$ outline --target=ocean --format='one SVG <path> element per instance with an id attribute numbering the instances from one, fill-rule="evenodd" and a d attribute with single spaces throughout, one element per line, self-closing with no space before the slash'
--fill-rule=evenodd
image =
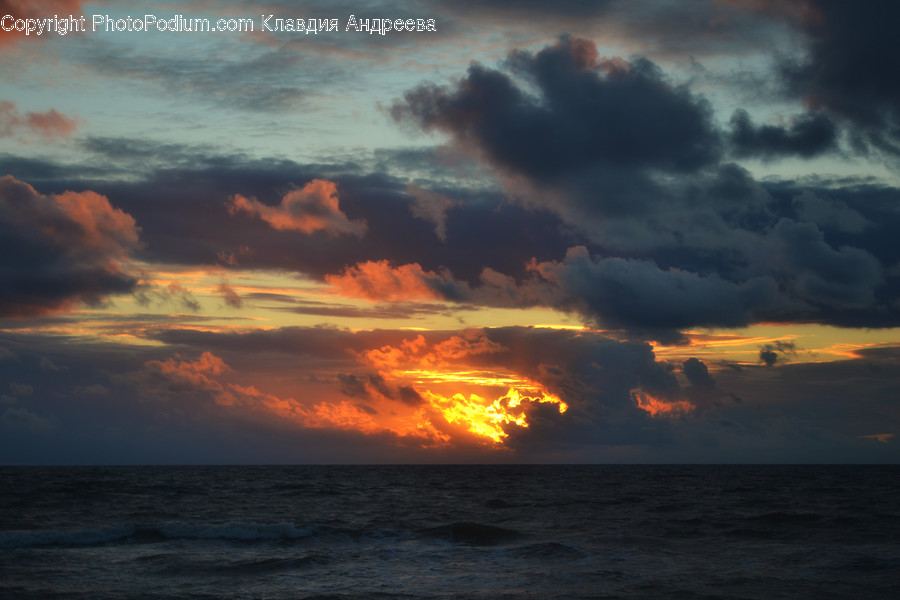
<path id="1" fill-rule="evenodd" d="M 411 466 L 98 467 L 0 467 L 0 599 L 504 599 L 761 599 L 900 598 L 900 466 Z"/>

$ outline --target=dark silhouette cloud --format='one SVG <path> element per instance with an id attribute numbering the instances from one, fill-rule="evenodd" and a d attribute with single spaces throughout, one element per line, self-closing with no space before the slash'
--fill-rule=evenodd
<path id="1" fill-rule="evenodd" d="M 810 158 L 837 149 L 837 127 L 831 119 L 822 114 L 807 114 L 797 118 L 790 127 L 770 125 L 754 126 L 748 113 L 743 110 L 737 110 L 730 120 L 731 129 L 729 139 L 736 155 L 740 157 L 758 157 L 771 160 L 787 156 L 799 156 L 803 158 Z"/>
<path id="2" fill-rule="evenodd" d="M 789 87 L 810 106 L 826 110 L 851 122 L 859 143 L 873 146 L 893 154 L 900 154 L 900 82 L 891 75 L 900 69 L 900 48 L 894 41 L 896 36 L 895 25 L 900 15 L 900 6 L 892 2 L 872 2 L 858 5 L 836 0 L 812 0 L 810 4 L 811 10 L 798 24 L 808 38 L 808 53 L 805 59 L 784 65 L 782 72 Z"/>
<path id="3" fill-rule="evenodd" d="M 600 59 L 592 41 L 562 37 L 555 44 L 536 53 L 513 52 L 507 61 L 511 71 L 536 85 L 538 96 L 533 96 L 508 74 L 476 64 L 470 67 L 466 77 L 453 87 L 422 86 L 410 92 L 391 108 L 394 119 L 416 123 L 425 129 L 449 132 L 459 144 L 474 146 L 498 167 L 540 182 L 551 182 L 591 166 L 611 168 L 653 168 L 676 172 L 696 169 L 717 159 L 718 136 L 710 121 L 708 105 L 685 90 L 666 84 L 658 67 L 643 58 L 629 63 L 621 59 Z"/>
<path id="4" fill-rule="evenodd" d="M 796 354 L 797 350 L 795 343 L 790 341 L 779 340 L 761 346 L 759 352 L 759 360 L 766 365 L 770 367 L 781 361 L 786 357 L 792 356 Z"/>
<path id="5" fill-rule="evenodd" d="M 715 386 L 715 380 L 710 374 L 707 366 L 700 360 L 692 357 L 685 360 L 682 365 L 682 371 L 692 385 L 702 389 L 710 388 Z"/>

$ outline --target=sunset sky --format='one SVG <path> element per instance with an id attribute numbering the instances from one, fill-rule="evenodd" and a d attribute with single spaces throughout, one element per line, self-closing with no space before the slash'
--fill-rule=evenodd
<path id="1" fill-rule="evenodd" d="M 895 30 L 900 11 L 894 2 L 726 0 L 667 1 L 227 2 L 104 2 L 0 0 L 0 401 L 0 463 L 742 462 L 897 462 L 900 458 L 900 152 L 900 52 Z M 248 20 L 252 31 L 92 31 L 95 18 Z M 262 23 L 269 19 L 337 19 L 336 31 L 267 31 Z M 54 19 L 55 31 L 24 34 L 25 19 Z M 357 31 L 362 19 L 390 19 L 389 33 Z M 84 16 L 88 31 L 59 34 L 58 22 Z M 418 20 L 433 22 L 433 31 L 394 31 Z"/>

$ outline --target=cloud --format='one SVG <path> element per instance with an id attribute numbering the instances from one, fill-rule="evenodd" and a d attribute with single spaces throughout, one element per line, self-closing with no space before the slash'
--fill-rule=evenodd
<path id="1" fill-rule="evenodd" d="M 8 407 L 0 417 L 0 421 L 6 428 L 15 429 L 20 429 L 35 433 L 43 433 L 50 432 L 59 426 L 59 421 L 51 417 L 45 417 L 41 415 L 22 407 Z"/>
<path id="2" fill-rule="evenodd" d="M 837 149 L 837 128 L 833 121 L 823 114 L 808 114 L 798 117 L 789 128 L 772 125 L 754 126 L 747 111 L 739 110 L 733 114 L 730 123 L 731 128 L 729 140 L 737 157 L 758 157 L 769 160 L 790 156 L 798 156 L 804 158 L 811 158 Z"/>
<path id="3" fill-rule="evenodd" d="M 855 6 L 829 0 L 813 0 L 808 4 L 813 8 L 808 18 L 798 21 L 797 25 L 808 37 L 808 50 L 804 59 L 784 63 L 781 73 L 790 90 L 802 98 L 807 105 L 847 120 L 852 124 L 857 145 L 872 146 L 895 155 L 900 154 L 900 83 L 891 75 L 900 69 L 900 49 L 890 41 L 895 37 L 895 24 L 900 15 L 900 7 L 892 3 Z"/>
<path id="4" fill-rule="evenodd" d="M 715 381 L 710 374 L 707 366 L 701 360 L 694 358 L 687 358 L 682 365 L 682 371 L 692 385 L 698 388 L 704 389 L 708 389 L 715 386 Z"/>
<path id="5" fill-rule="evenodd" d="M 292 190 L 283 196 L 279 206 L 273 207 L 264 204 L 255 199 L 248 199 L 239 194 L 233 196 L 228 205 L 228 213 L 234 215 L 242 212 L 258 217 L 267 223 L 274 229 L 281 231 L 299 231 L 307 234 L 322 231 L 332 236 L 347 234 L 362 237 L 366 229 L 365 221 L 352 221 L 340 210 L 336 183 L 317 179 L 308 183 L 301 189 Z"/>
<path id="6" fill-rule="evenodd" d="M 131 292 L 135 287 L 137 280 L 127 272 L 125 267 L 130 255 L 139 245 L 139 229 L 130 215 L 112 206 L 107 198 L 92 191 L 77 192 L 69 191 L 52 195 L 43 195 L 27 184 L 8 175 L 0 178 L 0 317 L 26 317 L 69 309 L 79 302 L 97 306 L 107 295 Z"/>
<path id="7" fill-rule="evenodd" d="M 44 357 L 40 357 L 40 370 L 46 373 L 63 370 L 66 368 L 57 366 L 50 358 Z"/>
<path id="8" fill-rule="evenodd" d="M 772 343 L 767 343 L 760 347 L 759 352 L 759 360 L 769 367 L 773 366 L 778 362 L 782 361 L 786 357 L 796 355 L 797 349 L 794 342 L 781 340 L 778 340 Z"/>
<path id="9" fill-rule="evenodd" d="M 146 366 L 175 384 L 207 390 L 221 390 L 221 386 L 214 378 L 230 370 L 221 358 L 209 352 L 204 352 L 199 358 L 193 361 L 181 360 L 177 357 L 162 361 L 149 361 Z"/>
<path id="10" fill-rule="evenodd" d="M 453 280 L 452 275 L 445 270 L 438 273 L 426 271 L 417 263 L 393 266 L 387 260 L 362 262 L 347 268 L 340 274 L 325 276 L 325 281 L 336 289 L 342 295 L 376 301 L 402 301 L 420 299 L 438 299 L 461 300 L 468 294 L 465 285 Z"/>
<path id="11" fill-rule="evenodd" d="M 265 308 L 290 312 L 298 314 L 331 317 L 341 317 L 370 320 L 375 319 L 411 319 L 426 315 L 437 315 L 452 316 L 458 308 L 443 302 L 405 302 L 401 301 L 380 303 L 374 305 L 360 306 L 339 303 L 334 301 L 324 302 L 288 298 L 279 301 L 292 303 L 294 306 L 269 306 Z M 262 300 L 271 299 L 269 294 L 250 294 L 251 298 Z M 262 304 L 256 306 L 263 308 Z"/>
<path id="12" fill-rule="evenodd" d="M 72 134 L 76 128 L 76 121 L 61 114 L 54 109 L 43 112 L 29 112 L 23 115 L 17 109 L 14 103 L 7 101 L 0 101 L 0 137 L 9 137 L 27 135 L 39 135 L 46 138 L 66 137 Z"/>
<path id="13" fill-rule="evenodd" d="M 144 144 L 144 153 L 135 153 L 136 147 L 118 142 L 106 144 L 107 151 L 92 158 L 92 164 L 110 165 L 109 171 L 81 173 L 44 161 L 22 161 L 0 156 L 0 169 L 14 170 L 42 180 L 49 189 L 64 190 L 71 186 L 71 181 L 89 176 L 92 188 L 112 199 L 140 223 L 143 247 L 135 254 L 141 261 L 186 264 L 295 271 L 318 279 L 360 262 L 386 260 L 395 265 L 419 263 L 424 270 L 438 272 L 444 266 L 466 282 L 477 282 L 484 265 L 509 274 L 524 272 L 525 261 L 532 256 L 544 261 L 561 255 L 571 243 L 558 215 L 549 211 L 508 204 L 497 190 L 459 187 L 451 183 L 428 185 L 430 192 L 459 201 L 459 205 L 445 212 L 447 240 L 441 241 L 435 234 L 435 224 L 412 214 L 416 198 L 407 192 L 407 180 L 365 171 L 364 164 L 306 165 L 284 160 L 255 160 L 239 155 L 210 154 L 204 148 L 176 149 L 175 166 L 165 168 L 154 166 L 166 161 L 170 150 L 166 145 Z M 365 244 L 355 235 L 295 235 L 291 231 L 275 232 L 267 222 L 242 212 L 240 218 L 221 209 L 236 192 L 279 210 L 283 192 L 294 181 L 306 181 L 321 179 L 338 182 L 341 210 L 351 222 L 366 221 Z M 411 168 L 403 154 L 398 159 L 392 155 L 386 170 Z"/>
<path id="14" fill-rule="evenodd" d="M 416 199 L 410 209 L 413 215 L 435 225 L 435 233 L 441 241 L 447 242 L 446 222 L 448 210 L 459 204 L 459 202 L 437 193 L 431 192 L 413 184 L 409 184 L 406 191 Z"/>
<path id="15" fill-rule="evenodd" d="M 172 281 L 165 285 L 150 281 L 141 280 L 133 291 L 133 296 L 138 304 L 145 307 L 168 305 L 175 305 L 196 312 L 200 310 L 201 305 L 192 292 L 186 288 L 178 281 Z"/>
<path id="16" fill-rule="evenodd" d="M 798 222 L 814 222 L 824 229 L 835 230 L 852 234 L 858 234 L 874 225 L 859 212 L 850 207 L 844 202 L 826 197 L 820 197 L 810 190 L 805 190 L 792 199 L 792 206 L 796 213 Z"/>
<path id="17" fill-rule="evenodd" d="M 760 276 L 741 282 L 732 282 L 714 275 L 706 276 L 675 268 L 661 269 L 651 261 L 616 258 L 592 259 L 585 247 L 571 248 L 562 262 L 537 263 L 533 269 L 546 281 L 554 285 L 562 293 L 558 305 L 574 310 L 607 326 L 654 330 L 682 329 L 702 324 L 727 327 L 740 326 L 752 322 L 757 312 L 777 306 L 779 301 L 777 288 L 772 280 Z"/>
<path id="18" fill-rule="evenodd" d="M 709 105 L 693 97 L 687 90 L 666 84 L 658 67 L 644 58 L 629 62 L 619 58 L 601 59 L 593 41 L 562 37 L 553 45 L 534 54 L 521 51 L 511 53 L 508 60 L 510 71 L 535 85 L 537 96 L 532 96 L 511 75 L 476 64 L 470 67 L 465 78 L 452 88 L 424 85 L 414 89 L 393 105 L 391 112 L 395 120 L 449 133 L 458 144 L 480 150 L 496 167 L 546 184 L 591 166 L 610 168 L 650 168 L 676 172 L 696 169 L 717 159 L 718 136 L 711 122 Z"/>
<path id="19" fill-rule="evenodd" d="M 11 382 L 9 387 L 12 395 L 19 396 L 29 396 L 33 395 L 34 391 L 33 386 L 26 384 L 15 382 Z"/>
<path id="20" fill-rule="evenodd" d="M 388 386 L 382 377 L 377 374 L 358 375 L 352 374 L 339 374 L 338 378 L 340 382 L 341 389 L 341 393 L 349 397 L 362 399 L 379 398 L 394 399 L 394 393 Z"/>
<path id="21" fill-rule="evenodd" d="M 884 271 L 878 260 L 868 252 L 859 248 L 845 246 L 835 249 L 826 242 L 824 234 L 814 223 L 799 223 L 783 218 L 772 229 L 767 246 L 762 251 L 768 258 L 774 271 L 784 267 L 792 276 L 785 282 L 797 297 L 809 303 L 837 308 L 871 307 L 875 302 L 875 292 L 884 282 Z"/>
<path id="22" fill-rule="evenodd" d="M 740 398 L 733 393 L 726 392 L 720 388 L 715 379 L 710 373 L 706 364 L 697 358 L 691 357 L 682 362 L 682 372 L 690 384 L 683 389 L 683 393 L 693 408 L 703 411 L 713 411 L 729 403 L 742 402 Z"/>
<path id="23" fill-rule="evenodd" d="M 218 293 L 224 298 L 226 305 L 227 305 L 233 308 L 241 308 L 243 305 L 243 301 L 239 294 L 226 282 L 222 281 L 217 288 Z"/>
<path id="24" fill-rule="evenodd" d="M 502 270 L 486 265 L 477 280 L 467 276 L 468 301 L 505 306 L 550 306 L 580 314 L 588 322 L 662 336 L 693 326 L 738 326 L 760 321 L 897 324 L 900 314 L 890 299 L 899 285 L 886 268 L 899 260 L 887 239 L 889 226 L 872 237 L 855 235 L 868 228 L 876 210 L 885 223 L 896 223 L 896 212 L 858 197 L 849 203 L 834 197 L 834 186 L 822 201 L 812 188 L 795 182 L 795 202 L 773 196 L 771 185 L 758 183 L 744 167 L 723 161 L 720 142 L 728 140 L 737 155 L 770 158 L 781 156 L 813 157 L 837 149 L 838 123 L 828 110 L 800 115 L 790 126 L 755 125 L 743 109 L 733 114 L 730 136 L 716 128 L 707 101 L 669 83 L 663 71 L 644 59 L 604 58 L 591 41 L 561 36 L 555 44 L 536 52 L 512 51 L 500 70 L 474 64 L 458 83 L 442 86 L 427 83 L 411 90 L 391 107 L 394 120 L 449 134 L 455 145 L 482 157 L 492 167 L 512 202 L 556 212 L 572 234 L 584 240 L 549 258 L 518 256 L 531 272 Z M 806 19 L 809 11 L 777 12 L 779 18 Z"/>
<path id="25" fill-rule="evenodd" d="M 507 197 L 481 180 L 475 188 L 444 180 L 414 184 L 456 204 L 443 211 L 446 202 L 424 202 L 441 214 L 416 215 L 423 202 L 410 192 L 408 180 L 365 172 L 367 165 L 304 165 L 286 161 L 258 161 L 239 156 L 215 156 L 200 148 L 182 148 L 176 162 L 182 164 L 190 154 L 198 167 L 154 170 L 139 182 L 106 181 L 95 186 L 141 222 L 144 247 L 135 253 L 143 261 L 207 265 L 216 261 L 232 268 L 289 270 L 330 283 L 344 296 L 398 303 L 410 298 L 436 300 L 469 308 L 546 306 L 576 313 L 587 323 L 608 323 L 672 340 L 681 327 L 764 321 L 796 321 L 884 327 L 900 322 L 900 307 L 891 301 L 900 291 L 900 280 L 891 269 L 900 259 L 892 233 L 900 224 L 896 209 L 898 189 L 857 179 L 757 182 L 747 170 L 733 163 L 712 163 L 687 172 L 663 171 L 657 168 L 610 168 L 595 160 L 551 185 L 535 181 L 523 188 L 510 185 Z M 316 179 L 338 182 L 341 213 L 366 223 L 364 244 L 354 235 L 295 235 L 274 232 L 268 221 L 239 219 L 220 208 L 236 192 L 279 213 L 288 182 Z M 358 308 L 307 304 L 284 308 L 324 316 L 378 314 L 393 318 L 402 307 Z M 692 297 L 703 287 L 729 301 L 708 312 L 692 309 Z M 60 189 L 71 174 L 59 173 L 50 166 L 33 164 L 28 172 L 52 180 L 51 188 Z M 685 302 L 659 312 L 648 292 L 673 288 L 673 297 Z M 420 168 L 421 154 L 410 160 L 399 154 L 378 168 Z M 629 307 L 624 297 L 644 298 L 645 313 Z M 585 247 L 588 258 L 579 262 L 569 248 Z M 444 241 L 435 236 L 436 220 L 444 222 Z M 167 149 L 148 147 L 146 151 L 162 157 Z M 185 223 L 190 223 L 191 236 L 184 236 Z"/>
<path id="26" fill-rule="evenodd" d="M 27 398 L 27 411 L 54 424 L 52 444 L 22 426 L 31 418 L 19 412 L 9 414 L 0 441 L 0 455 L 7 461 L 59 463 L 108 461 L 111 454 L 124 462 L 197 462 L 220 463 L 388 460 L 399 461 L 583 461 L 794 462 L 808 460 L 896 461 L 896 444 L 880 444 L 860 436 L 900 432 L 900 414 L 896 411 L 897 347 L 880 347 L 849 360 L 816 364 L 788 362 L 775 369 L 750 364 L 733 371 L 705 358 L 668 363 L 655 355 L 651 344 L 613 339 L 599 332 L 507 327 L 456 331 L 351 331 L 332 328 L 292 328 L 224 333 L 184 329 L 152 332 L 151 339 L 167 343 L 135 346 L 125 354 L 119 344 L 76 345 L 50 336 L 1 333 L 2 344 L 17 348 L 18 362 L 0 361 L 0 387 L 7 391 L 10 382 L 40 381 L 40 392 Z M 507 435 L 499 445 L 470 431 L 460 410 L 472 417 L 485 416 Z M 388 379 L 364 356 L 377 349 L 387 371 L 390 355 L 397 359 Z M 40 372 L 39 357 L 51 353 L 68 371 Z M 568 404 L 563 413 L 555 403 L 535 401 L 539 390 Z M 508 385 L 521 388 L 522 402 L 513 408 Z M 498 409 L 509 409 L 510 420 L 488 416 Z M 0 409 L 25 407 L 24 400 L 7 402 Z M 342 394 L 345 384 L 353 388 L 359 395 Z M 523 416 L 528 427 L 514 422 Z"/>

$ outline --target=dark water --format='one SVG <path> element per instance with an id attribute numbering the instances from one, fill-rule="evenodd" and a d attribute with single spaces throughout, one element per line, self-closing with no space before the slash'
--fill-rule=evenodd
<path id="1" fill-rule="evenodd" d="M 324 466 L 290 467 L 0 468 L 0 597 L 22 599 L 219 598 L 378 599 L 461 598 L 726 598 L 900 598 L 900 467 L 605 466 Z"/>

